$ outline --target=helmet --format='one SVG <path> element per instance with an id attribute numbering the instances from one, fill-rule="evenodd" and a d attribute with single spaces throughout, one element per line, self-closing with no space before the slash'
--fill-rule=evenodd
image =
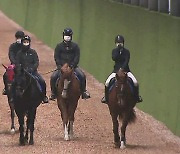
<path id="1" fill-rule="evenodd" d="M 29 40 L 27 41 L 31 42 L 31 40 L 30 36 L 26 35 L 24 35 L 23 39 L 22 37 L 22 42 L 25 40 Z"/>
<path id="2" fill-rule="evenodd" d="M 124 45 L 124 37 L 121 35 L 117 35 L 115 38 L 115 43 L 123 43 Z"/>
<path id="3" fill-rule="evenodd" d="M 65 28 L 63 32 L 63 36 L 72 36 L 73 34 L 73 32 L 71 28 Z"/>
<path id="4" fill-rule="evenodd" d="M 24 37 L 24 32 L 22 31 L 17 31 L 15 34 L 16 39 L 17 38 L 21 38 Z"/>

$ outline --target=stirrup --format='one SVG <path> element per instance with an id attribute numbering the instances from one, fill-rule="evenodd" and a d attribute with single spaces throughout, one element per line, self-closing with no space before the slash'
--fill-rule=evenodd
<path id="1" fill-rule="evenodd" d="M 2 92 L 2 95 L 7 95 L 5 88 L 4 88 Z"/>
<path id="2" fill-rule="evenodd" d="M 140 96 L 138 96 L 137 101 L 137 103 L 139 103 L 143 101 L 142 97 Z"/>
<path id="3" fill-rule="evenodd" d="M 43 103 L 41 104 L 49 103 L 48 97 L 46 95 L 43 99 Z"/>
<path id="4" fill-rule="evenodd" d="M 82 99 L 89 99 L 90 98 L 90 94 L 86 91 L 85 90 L 82 94 Z"/>
<path id="5" fill-rule="evenodd" d="M 56 95 L 55 94 L 51 94 L 49 97 L 49 100 L 55 101 L 56 97 Z"/>
<path id="6" fill-rule="evenodd" d="M 107 102 L 105 96 L 101 99 L 101 102 L 107 104 Z"/>

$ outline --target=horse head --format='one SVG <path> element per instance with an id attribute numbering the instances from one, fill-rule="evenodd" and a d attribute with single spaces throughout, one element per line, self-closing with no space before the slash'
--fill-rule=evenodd
<path id="1" fill-rule="evenodd" d="M 127 77 L 128 79 L 127 75 L 127 71 L 126 73 L 123 69 L 119 69 L 119 70 L 116 74 L 116 81 L 117 79 L 116 84 L 117 96 L 118 100 L 118 104 L 123 105 L 124 103 L 124 99 L 126 91 Z"/>
<path id="2" fill-rule="evenodd" d="M 66 63 L 62 66 L 61 71 L 61 78 L 63 82 L 63 86 L 64 84 L 63 89 L 63 90 L 61 94 L 62 98 L 65 98 L 63 99 L 67 98 L 67 92 L 70 82 L 71 82 L 71 78 L 73 73 L 73 69 Z"/>
<path id="3" fill-rule="evenodd" d="M 21 98 L 26 90 L 29 86 L 30 82 L 30 78 L 28 74 L 29 74 L 28 72 L 24 70 L 24 69 L 21 65 L 17 65 L 19 66 L 16 66 L 15 70 L 15 74 L 14 85 L 16 96 Z"/>
<path id="4" fill-rule="evenodd" d="M 12 83 L 14 79 L 15 73 L 14 74 L 15 65 L 13 64 L 9 64 L 11 65 L 6 66 L 3 64 L 2 64 L 5 69 L 6 69 L 7 83 L 6 82 L 7 86 L 7 92 L 9 92 L 11 88 Z"/>

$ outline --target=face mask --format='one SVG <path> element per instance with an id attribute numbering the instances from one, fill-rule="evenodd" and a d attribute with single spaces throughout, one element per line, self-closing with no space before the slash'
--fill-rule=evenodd
<path id="1" fill-rule="evenodd" d="M 71 41 L 71 36 L 64 36 L 64 40 L 67 42 Z"/>
<path id="2" fill-rule="evenodd" d="M 25 46 L 29 46 L 31 44 L 28 42 L 23 42 L 24 47 Z"/>
<path id="3" fill-rule="evenodd" d="M 124 47 L 124 44 L 122 43 L 116 43 L 117 48 L 119 46 L 120 47 Z"/>
<path id="4" fill-rule="evenodd" d="M 17 40 L 16 38 L 16 43 L 19 44 L 21 44 L 21 39 L 19 37 Z"/>
<path id="5" fill-rule="evenodd" d="M 29 41 L 25 41 L 24 43 L 23 41 L 22 50 L 23 51 L 27 51 L 30 47 L 30 42 Z"/>

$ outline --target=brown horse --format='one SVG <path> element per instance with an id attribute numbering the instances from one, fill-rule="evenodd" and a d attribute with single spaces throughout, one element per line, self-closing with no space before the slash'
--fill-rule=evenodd
<path id="1" fill-rule="evenodd" d="M 15 133 L 15 128 L 14 121 L 15 113 L 14 104 L 12 100 L 12 98 L 11 89 L 14 78 L 14 70 L 15 66 L 14 65 L 10 65 L 6 66 L 3 64 L 2 64 L 3 66 L 6 70 L 6 75 L 5 73 L 6 77 L 6 91 L 8 100 L 8 104 L 10 108 L 11 114 L 11 129 L 10 133 L 13 134 Z"/>
<path id="2" fill-rule="evenodd" d="M 119 148 L 124 149 L 126 146 L 126 138 L 125 134 L 128 123 L 133 122 L 135 121 L 136 117 L 134 109 L 136 102 L 133 94 L 131 90 L 130 84 L 128 83 L 128 79 L 127 72 L 123 71 L 125 70 L 120 69 L 116 74 L 116 80 L 115 84 L 109 94 L 109 100 L 108 105 L 109 109 L 112 119 L 113 124 L 114 142 L 116 148 Z M 120 120 L 122 121 L 121 132 L 121 136 L 119 136 L 119 130 L 118 115 Z"/>
<path id="3" fill-rule="evenodd" d="M 80 90 L 80 85 L 79 81 L 74 73 L 73 69 L 71 69 L 67 63 L 63 65 L 61 69 L 61 76 L 58 82 L 57 95 L 57 101 L 58 107 L 60 110 L 64 128 L 64 140 L 69 140 L 73 138 L 73 130 L 74 114 L 76 110 L 81 93 Z"/>

